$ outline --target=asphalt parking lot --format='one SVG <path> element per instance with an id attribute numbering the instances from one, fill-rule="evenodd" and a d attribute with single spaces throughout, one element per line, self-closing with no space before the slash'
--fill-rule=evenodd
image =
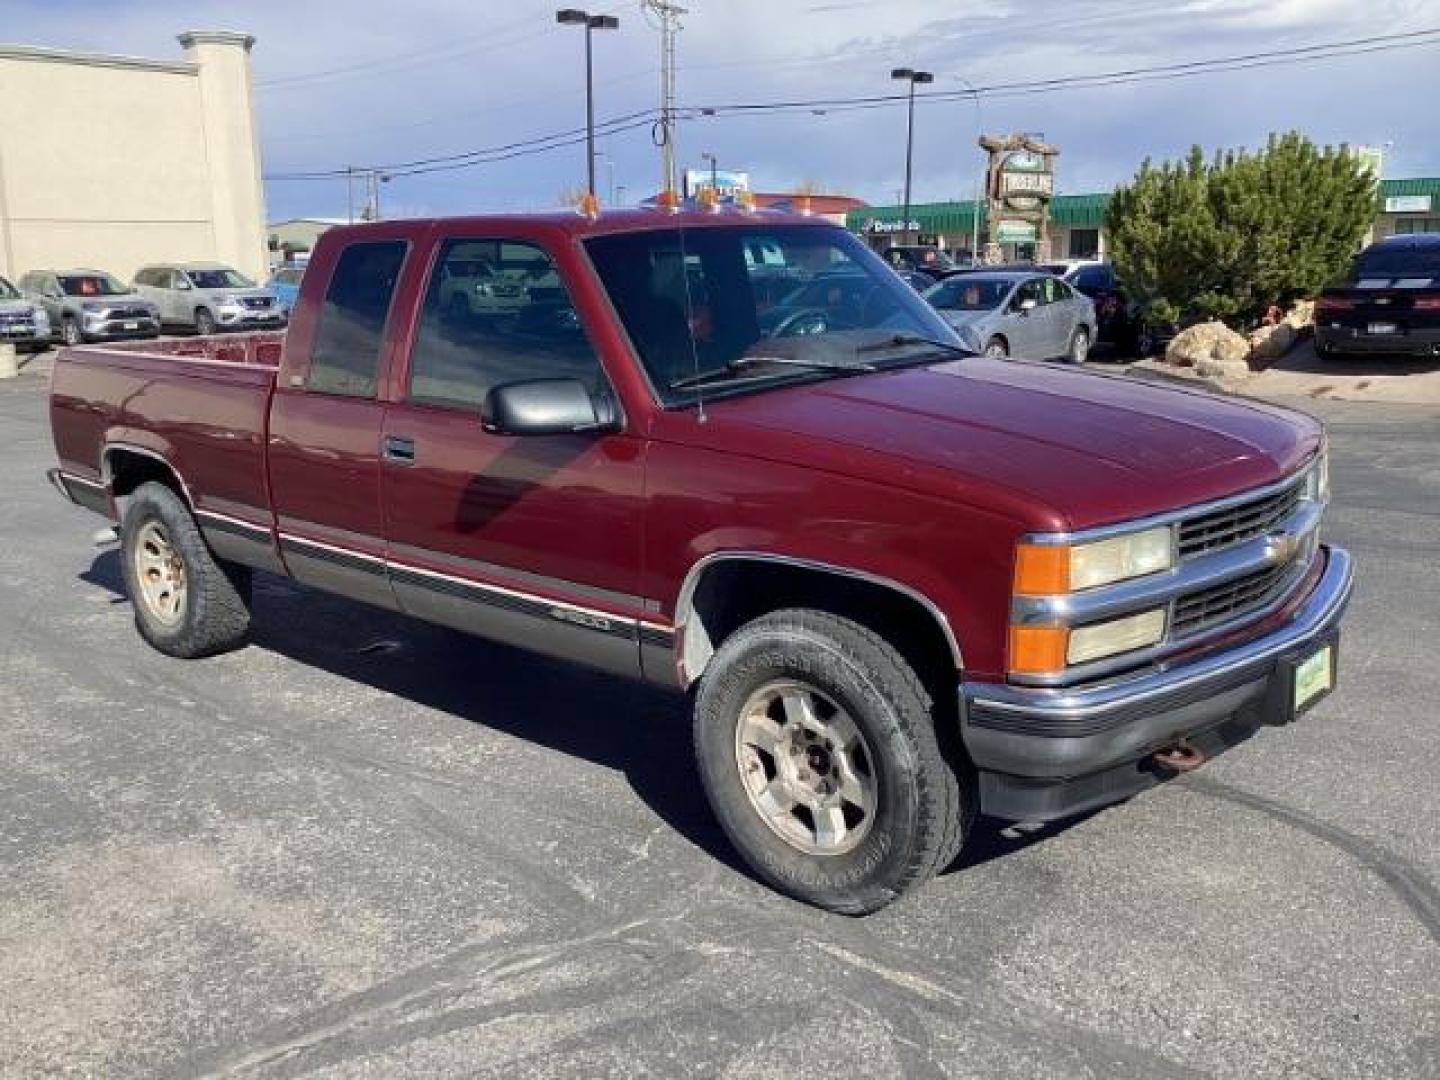
<path id="1" fill-rule="evenodd" d="M 1440 627 L 1440 407 L 1307 401 L 1333 425 L 1335 495 L 1328 535 L 1355 551 L 1361 580 L 1342 644 L 1341 689 L 1294 728 L 1268 731 L 1195 775 L 1068 826 L 1014 842 L 985 825 L 961 865 L 908 900 L 864 921 L 824 915 L 770 893 L 738 868 L 698 792 L 683 713 L 673 698 L 267 580 L 258 587 L 255 643 L 235 655 L 185 664 L 149 651 L 132 630 L 115 554 L 90 545 L 99 520 L 62 503 L 42 478 L 52 456 L 39 378 L 0 384 L 0 1076 L 181 1076 L 1072 1077 L 1076 1078 L 1440 1077 L 1440 809 L 1435 730 L 1440 674 L 1433 652 Z"/>

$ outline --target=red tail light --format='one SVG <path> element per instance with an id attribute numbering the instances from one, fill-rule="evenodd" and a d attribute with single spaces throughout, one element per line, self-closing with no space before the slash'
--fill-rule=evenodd
<path id="1" fill-rule="evenodd" d="M 1426 296 L 1416 298 L 1413 305 L 1414 310 L 1435 311 L 1440 311 L 1440 296 Z"/>
<path id="2" fill-rule="evenodd" d="M 1353 310 L 1356 306 L 1355 301 L 1346 298 L 1321 296 L 1317 303 L 1317 311 Z"/>

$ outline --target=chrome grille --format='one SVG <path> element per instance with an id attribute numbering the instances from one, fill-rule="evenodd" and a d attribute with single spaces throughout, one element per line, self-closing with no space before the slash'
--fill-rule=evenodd
<path id="1" fill-rule="evenodd" d="M 1176 600 L 1171 625 L 1171 639 L 1181 639 L 1211 628 L 1264 607 L 1279 596 L 1288 586 L 1295 563 L 1291 562 L 1262 568 L 1212 587 L 1182 596 Z"/>
<path id="2" fill-rule="evenodd" d="M 1298 481 L 1281 490 L 1238 505 L 1225 507 L 1182 522 L 1179 530 L 1178 551 L 1181 558 L 1191 557 L 1234 545 L 1264 534 L 1269 531 L 1293 512 L 1300 501 L 1303 482 Z"/>
<path id="3" fill-rule="evenodd" d="M 130 319 L 147 319 L 152 317 L 149 309 L 141 307 L 116 307 L 108 310 L 106 317 L 111 320 Z"/>
<path id="4" fill-rule="evenodd" d="M 271 300 L 267 297 L 246 297 L 241 299 L 242 305 L 249 309 L 265 309 L 271 307 Z"/>

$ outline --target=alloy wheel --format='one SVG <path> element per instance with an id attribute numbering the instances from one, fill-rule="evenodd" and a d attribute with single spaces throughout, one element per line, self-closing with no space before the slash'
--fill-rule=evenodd
<path id="1" fill-rule="evenodd" d="M 163 525 L 151 520 L 140 530 L 134 549 L 134 562 L 135 578 L 140 588 L 140 600 L 150 614 L 163 623 L 173 625 L 179 623 L 184 616 L 186 597 L 186 579 L 183 561 L 175 550 Z"/>
<path id="2" fill-rule="evenodd" d="M 771 830 L 796 849 L 809 854 L 838 855 L 854 849 L 871 832 L 878 805 L 874 759 L 859 727 L 845 710 L 817 689 L 794 680 L 769 682 L 750 695 L 742 709 L 735 737 L 735 760 L 745 791 L 754 810 Z"/>

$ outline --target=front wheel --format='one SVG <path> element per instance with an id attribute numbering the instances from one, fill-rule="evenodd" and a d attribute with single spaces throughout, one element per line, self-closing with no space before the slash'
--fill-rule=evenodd
<path id="1" fill-rule="evenodd" d="M 216 324 L 213 314 L 207 308 L 198 308 L 194 315 L 196 333 L 200 336 L 209 336 L 215 334 Z"/>
<path id="2" fill-rule="evenodd" d="M 1007 344 L 1002 338 L 996 337 L 991 339 L 986 345 L 984 349 L 984 355 L 989 358 L 996 359 L 1004 359 L 1008 357 L 1009 353 Z"/>
<path id="3" fill-rule="evenodd" d="M 78 320 L 73 317 L 67 316 L 62 323 L 61 335 L 63 343 L 69 347 L 75 347 L 84 344 L 84 336 Z"/>
<path id="4" fill-rule="evenodd" d="M 249 630 L 251 574 L 246 568 L 218 561 L 211 553 L 189 508 L 170 487 L 151 481 L 138 487 L 127 505 L 122 526 L 121 553 L 123 571 L 140 635 L 158 651 L 175 657 L 195 658 L 227 651 L 240 646 Z"/>
<path id="5" fill-rule="evenodd" d="M 1090 338 L 1085 328 L 1077 328 L 1072 335 L 1067 351 L 1066 358 L 1068 362 L 1079 365 L 1084 363 L 1088 355 L 1090 344 Z"/>
<path id="6" fill-rule="evenodd" d="M 928 692 L 904 658 L 882 638 L 850 620 L 814 610 L 792 609 L 761 617 L 738 630 L 719 648 L 700 685 L 695 708 L 695 742 L 700 772 L 709 801 L 728 837 L 751 868 L 773 886 L 801 900 L 840 913 L 861 914 L 877 910 L 942 869 L 957 856 L 975 811 L 974 787 L 969 770 L 954 768 L 941 751 Z"/>

